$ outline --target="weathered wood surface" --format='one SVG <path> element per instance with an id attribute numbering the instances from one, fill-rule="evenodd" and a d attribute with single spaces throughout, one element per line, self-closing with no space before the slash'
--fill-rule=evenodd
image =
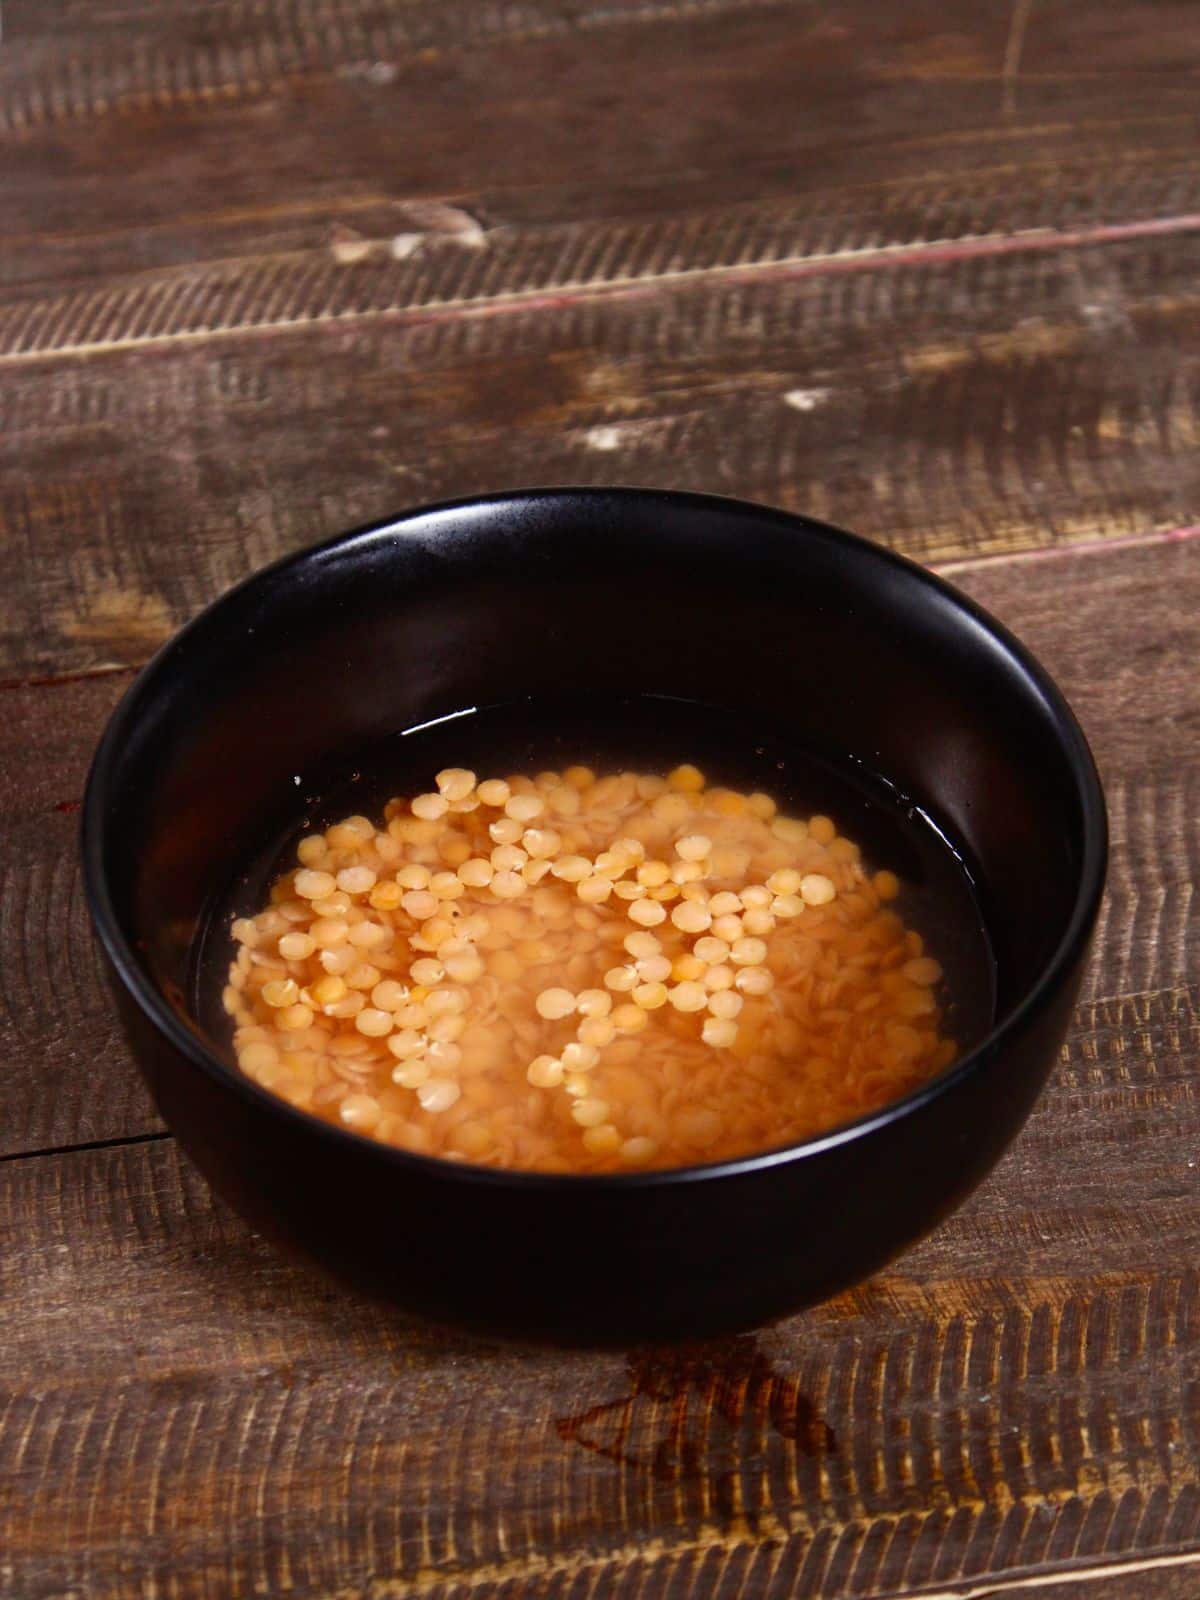
<path id="1" fill-rule="evenodd" d="M 1200 156 L 1200 14 L 1183 0 L 876 5 L 869 0 L 512 0 L 7 0 L 0 61 L 0 1050 L 0 1596 L 274 1596 L 473 1599 L 1039 1595 L 1047 1600 L 1175 1600 L 1200 1593 L 1200 1004 L 1195 883 L 1200 869 Z M 940 566 L 1018 631 L 1061 679 L 1097 749 L 1112 807 L 1114 862 L 1095 960 L 1060 1070 L 1017 1146 L 977 1197 L 930 1240 L 855 1293 L 759 1335 L 692 1350 L 553 1356 L 449 1336 L 329 1290 L 284 1264 L 214 1203 L 163 1132 L 119 1041 L 86 930 L 75 858 L 76 809 L 95 736 L 135 668 L 181 620 L 266 558 L 422 499 L 532 481 L 621 481 L 716 489 L 812 510 Z"/>

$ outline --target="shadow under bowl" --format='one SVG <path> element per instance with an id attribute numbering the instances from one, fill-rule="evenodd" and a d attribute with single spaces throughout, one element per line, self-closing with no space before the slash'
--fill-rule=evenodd
<path id="1" fill-rule="evenodd" d="M 88 901 L 135 1057 L 166 1123 L 215 1189 L 264 1235 L 357 1287 L 438 1319 L 505 1334 L 587 1344 L 715 1335 L 786 1315 L 866 1277 L 940 1222 L 987 1173 L 1018 1131 L 1055 1060 L 1071 1014 L 1103 885 L 1107 843 L 1103 796 L 1086 742 L 1059 691 L 1030 655 L 978 607 L 920 568 L 864 541 L 806 519 L 736 501 L 651 490 L 523 491 L 420 510 L 305 551 L 260 572 L 205 611 L 154 658 L 117 708 L 95 756 L 84 806 L 83 844 Z M 856 755 L 922 805 L 974 865 L 980 904 L 997 961 L 998 1019 L 989 1034 L 945 1073 L 874 1115 L 802 1144 L 705 1166 L 607 1177 L 501 1172 L 409 1154 L 301 1114 L 239 1073 L 188 1006 L 189 960 L 217 883 L 225 883 L 302 773 L 419 723 L 501 698 L 639 695 L 650 690 L 768 719 L 799 744 Z"/>

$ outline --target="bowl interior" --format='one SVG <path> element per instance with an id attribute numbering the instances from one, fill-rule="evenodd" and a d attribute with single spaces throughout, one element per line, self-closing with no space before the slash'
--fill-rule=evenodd
<path id="1" fill-rule="evenodd" d="M 304 553 L 263 572 L 205 612 L 155 659 L 115 716 L 94 768 L 91 882 L 106 933 L 186 1018 L 189 957 L 216 884 L 228 884 L 231 864 L 260 848 L 265 818 L 279 818 L 315 770 L 412 725 L 501 698 L 666 694 L 761 717 L 824 754 L 842 753 L 885 777 L 930 814 L 969 861 L 996 959 L 1000 1019 L 1042 979 L 1102 873 L 1103 809 L 1086 745 L 1052 685 L 1000 629 L 926 573 L 863 542 L 787 515 L 721 500 L 630 491 L 545 491 L 433 509 Z"/>

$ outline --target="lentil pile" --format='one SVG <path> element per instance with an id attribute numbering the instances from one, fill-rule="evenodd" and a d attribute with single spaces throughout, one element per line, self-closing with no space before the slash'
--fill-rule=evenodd
<path id="1" fill-rule="evenodd" d="M 893 1100 L 950 1063 L 957 1047 L 940 1033 L 939 966 L 891 906 L 901 888 L 891 871 L 867 872 L 858 847 L 825 816 L 785 817 L 769 795 L 709 786 L 697 767 L 685 765 L 665 777 L 627 772 L 599 777 L 588 767 L 483 780 L 464 768 L 439 771 L 434 791 L 388 802 L 382 827 L 357 814 L 300 841 L 297 866 L 274 883 L 267 908 L 231 925 L 237 950 L 223 995 L 241 1071 L 297 1108 L 414 1152 L 495 1166 L 552 1172 L 593 1172 L 682 1165 L 776 1146 L 824 1131 Z"/>

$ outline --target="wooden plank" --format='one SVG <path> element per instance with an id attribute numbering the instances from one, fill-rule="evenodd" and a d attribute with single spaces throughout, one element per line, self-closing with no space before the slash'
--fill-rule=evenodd
<path id="1" fill-rule="evenodd" d="M 14 1311 L 0 1356 L 0 1469 L 7 1484 L 5 1577 L 24 1596 L 251 1593 L 501 1596 L 699 1592 L 825 1597 L 968 1592 L 989 1578 L 1179 1551 L 1200 1535 L 1200 1281 L 1200 1199 L 1195 1178 L 1200 1022 L 1195 988 L 1083 1008 L 1057 1086 L 1035 1111 L 1026 1137 L 977 1197 L 930 1240 L 861 1289 L 771 1330 L 698 1348 L 602 1355 L 543 1354 L 444 1334 L 328 1289 L 287 1266 L 213 1204 L 170 1141 L 0 1164 L 3 1294 Z"/>
<path id="2" fill-rule="evenodd" d="M 740 283 L 896 266 L 963 262 L 1142 238 L 1159 239 L 1200 231 L 1200 167 L 1191 151 L 1124 163 L 1101 175 L 1077 160 L 1040 173 L 1004 167 L 957 181 L 939 179 L 879 184 L 846 192 L 822 186 L 774 200 L 736 198 L 723 205 L 662 206 L 654 217 L 585 218 L 512 226 L 487 218 L 485 207 L 442 202 L 364 200 L 356 229 L 334 218 L 283 249 L 281 240 L 264 241 L 211 264 L 194 262 L 135 273 L 109 272 L 95 289 L 68 283 L 57 292 L 43 277 L 33 295 L 9 292 L 0 311 L 0 361 L 21 367 L 57 356 L 90 356 L 133 347 L 326 322 L 516 312 L 563 297 L 645 296 L 646 288 L 712 279 Z M 90 259 L 90 241 L 69 240 L 76 261 Z M 170 241 L 175 253 L 194 250 L 190 239 Z"/>
<path id="3" fill-rule="evenodd" d="M 0 689 L 0 708 L 5 716 L 5 757 L 0 762 L 0 831 L 5 841 L 0 886 L 0 1153 L 50 1148 L 154 1130 L 161 1126 L 125 1049 L 99 965 L 85 909 L 78 855 L 78 812 L 91 751 L 106 718 L 130 679 L 119 673 L 79 681 Z"/>
<path id="4" fill-rule="evenodd" d="M 738 493 L 812 511 L 927 560 L 942 561 L 1094 538 L 1122 538 L 1200 523 L 1200 356 L 1194 344 L 1200 232 L 1077 250 L 907 260 L 871 270 L 724 282 L 720 274 L 611 301 L 566 294 L 490 315 L 417 318 L 360 312 L 272 334 L 240 334 L 33 364 L 0 390 L 0 671 L 5 677 L 140 661 L 188 615 L 257 565 L 319 537 L 425 499 L 528 482 L 631 482 Z M 360 297 L 365 308 L 398 263 L 328 264 L 300 282 L 306 294 Z M 474 261 L 478 252 L 450 243 L 438 247 Z"/>
<path id="5" fill-rule="evenodd" d="M 1182 752 L 1198 749 L 1200 702 L 1196 697 L 1200 643 L 1181 611 L 1200 612 L 1200 538 L 1187 538 L 1129 553 L 1112 551 L 1080 560 L 1067 554 L 951 571 L 951 578 L 1012 627 L 1058 678 L 1090 739 L 1105 781 L 1113 837 L 1108 884 L 1096 937 L 1096 954 L 1084 990 L 1091 998 L 1190 982 L 1200 956 L 1200 906 L 1193 887 L 1200 878 L 1200 785 Z M 1174 775 L 1161 782 L 1152 773 L 1171 747 L 1175 750 Z M 1176 588 L 1182 604 L 1179 610 L 1169 596 Z"/>
<path id="6" fill-rule="evenodd" d="M 115 323 L 72 296 L 85 284 L 120 285 L 134 303 L 149 290 L 199 305 L 198 265 L 217 275 L 216 292 L 240 261 L 255 276 L 300 268 L 291 255 L 369 249 L 439 231 L 428 202 L 452 203 L 512 246 L 508 279 L 531 291 L 545 275 L 540 228 L 571 226 L 582 234 L 565 253 L 602 271 L 647 270 L 637 238 L 605 237 L 617 223 L 657 225 L 665 250 L 687 264 L 690 215 L 720 208 L 798 206 L 794 245 L 836 248 L 1194 214 L 1196 108 L 1185 73 L 1200 57 L 1200 28 L 1185 7 L 1160 4 L 1137 30 L 1102 29 L 1103 0 L 1040 16 L 1023 41 L 1021 95 L 1005 73 L 1012 22 L 1001 10 L 959 5 L 932 28 L 928 5 L 879 11 L 864 0 L 814 7 L 708 0 L 702 5 L 530 1 L 502 6 L 273 2 L 200 11 L 104 14 L 57 26 L 53 6 L 10 24 L 0 65 L 0 125 L 10 126 L 0 298 L 46 302 L 39 325 L 61 338 L 83 325 L 107 335 L 140 322 L 133 308 Z M 1086 35 L 1102 39 L 1082 74 L 1072 55 Z M 766 242 L 742 219 L 746 260 Z M 251 282 L 247 312 L 262 309 Z"/>
<path id="7" fill-rule="evenodd" d="M 0 304 L 56 305 L 67 334 L 114 285 L 130 295 L 211 280 L 218 290 L 235 273 L 319 266 L 327 252 L 349 262 L 396 252 L 425 256 L 457 225 L 483 247 L 504 246 L 508 280 L 517 290 L 536 290 L 554 245 L 572 262 L 585 261 L 595 282 L 648 272 L 656 239 L 675 270 L 703 267 L 696 235 L 721 234 L 720 218 L 730 212 L 749 256 L 767 248 L 771 215 L 789 207 L 795 218 L 787 243 L 794 253 L 849 255 L 919 243 L 1087 227 L 1178 223 L 1196 215 L 1195 119 L 1148 95 L 1117 122 L 1079 107 L 1058 110 L 1059 122 L 1041 118 L 913 139 L 768 153 L 751 144 L 722 159 L 697 151 L 689 164 L 667 170 L 607 165 L 581 179 L 578 164 L 595 160 L 594 142 L 567 127 L 563 141 L 574 158 L 533 184 L 472 172 L 398 166 L 401 151 L 381 151 L 370 138 L 353 139 L 332 112 L 315 144 L 277 174 L 270 169 L 273 145 L 253 167 L 231 166 L 214 187 L 212 174 L 225 152 L 258 137 L 260 119 L 227 110 L 215 127 L 188 128 L 187 145 L 156 157 L 157 139 L 132 167 L 119 150 L 106 157 L 111 170 L 46 184 L 29 155 L 8 181 L 5 254 L 0 263 Z M 409 149 L 446 102 L 396 109 Z M 763 63 L 764 93 L 788 91 L 776 53 Z M 475 148 L 470 131 L 449 129 L 444 139 L 450 150 Z M 119 184 L 130 222 L 112 217 L 111 192 Z M 80 131 L 80 164 L 96 160 L 91 136 Z M 754 229 L 753 214 L 767 212 L 767 229 Z M 101 298 L 77 304 L 71 297 L 82 291 Z M 206 134 L 214 147 L 199 159 Z M 346 167 L 358 151 L 362 166 Z"/>
<path id="8" fill-rule="evenodd" d="M 309 197 L 501 194 L 539 210 L 538 192 L 566 183 L 582 194 L 643 193 L 642 205 L 713 170 L 723 199 L 752 186 L 761 197 L 791 191 L 798 170 L 824 168 L 835 185 L 977 165 L 982 152 L 1042 161 L 1073 153 L 1085 132 L 1101 165 L 1142 137 L 1160 144 L 1165 119 L 1176 117 L 1174 144 L 1182 149 L 1196 114 L 1186 75 L 1200 59 L 1200 27 L 1181 3 L 1142 4 L 1136 23 L 1113 19 L 1101 1 L 1041 10 L 1016 42 L 1009 7 L 919 4 L 883 11 L 864 0 L 809 6 L 756 0 L 707 0 L 703 5 L 547 0 L 495 5 L 274 0 L 268 4 L 192 8 L 124 8 L 118 17 L 87 7 L 63 24 L 56 6 L 10 7 L 0 78 L 0 125 L 21 153 L 10 225 L 125 233 L 128 259 L 152 260 L 155 245 L 134 238 L 148 223 L 176 225 L 197 207 L 212 211 Z M 120 175 L 134 205 L 118 223 L 97 175 Z M 75 158 L 68 170 L 54 155 L 66 139 Z M 1120 118 L 1114 116 L 1113 82 L 1120 83 Z"/>
<path id="9" fill-rule="evenodd" d="M 223 147 L 251 138 L 255 127 L 218 126 L 215 152 L 201 165 L 194 152 L 163 154 L 119 172 L 40 184 L 31 156 L 25 157 L 30 199 L 22 208 L 16 183 L 0 279 L 0 302 L 58 307 L 44 314 L 60 343 L 75 344 L 72 327 L 97 320 L 91 302 L 63 298 L 116 284 L 131 293 L 211 280 L 218 289 L 236 270 L 299 269 L 293 256 L 387 257 L 397 235 L 410 260 L 457 226 L 477 247 L 504 248 L 500 265 L 488 272 L 496 286 L 534 292 L 560 254 L 560 271 L 585 261 L 595 282 L 648 274 L 657 252 L 676 271 L 705 267 L 705 253 L 725 244 L 720 219 L 727 211 L 738 226 L 742 261 L 768 257 L 772 213 L 792 211 L 785 243 L 793 255 L 864 252 L 931 241 L 1185 219 L 1196 215 L 1197 191 L 1193 123 L 1158 101 L 1116 124 L 1078 114 L 1082 122 L 971 131 L 958 143 L 900 141 L 846 172 L 837 151 L 797 151 L 770 163 L 759 144 L 665 172 L 611 165 L 582 181 L 577 165 L 596 157 L 578 148 L 567 163 L 563 149 L 582 143 L 582 128 L 553 146 L 561 163 L 535 184 L 463 170 L 397 171 L 365 137 L 357 141 L 330 116 L 323 163 L 305 158 L 303 175 L 236 168 L 214 204 L 211 170 Z M 401 109 L 401 128 L 412 117 L 407 143 L 440 114 L 435 103 Z M 96 200 L 117 184 L 138 225 L 114 219 Z M 777 51 L 762 92 L 787 92 Z M 361 149 L 371 157 L 361 170 L 323 169 Z M 474 149 L 468 130 L 448 128 L 445 145 Z M 1108 159 L 1078 153 L 1081 130 Z M 252 321 L 258 309 L 251 294 L 243 315 Z M 753 227 L 757 209 L 766 212 L 766 226 Z M 170 210 L 163 205 L 164 184 L 174 197 Z"/>
<path id="10" fill-rule="evenodd" d="M 1110 888 L 1085 993 L 1089 999 L 1184 985 L 1195 975 L 1198 929 L 1193 885 L 1200 874 L 1200 768 L 1186 735 L 1200 713 L 1200 683 L 1192 666 L 1200 654 L 1199 539 L 1028 563 L 997 563 L 959 574 L 962 584 L 1025 638 L 1056 675 L 1079 711 L 1105 776 L 1112 814 L 1114 852 Z M 0 1128 L 0 1153 L 17 1153 L 150 1132 L 159 1127 L 114 1030 L 91 946 L 76 865 L 76 817 L 70 809 L 81 795 L 91 748 L 128 677 L 114 674 L 56 685 L 32 685 L 0 692 L 12 746 L 27 758 L 4 766 L 0 782 L 0 828 L 9 844 L 0 887 L 0 1079 L 5 1115 Z M 1146 684 L 1154 683 L 1173 715 L 1146 715 Z"/>

